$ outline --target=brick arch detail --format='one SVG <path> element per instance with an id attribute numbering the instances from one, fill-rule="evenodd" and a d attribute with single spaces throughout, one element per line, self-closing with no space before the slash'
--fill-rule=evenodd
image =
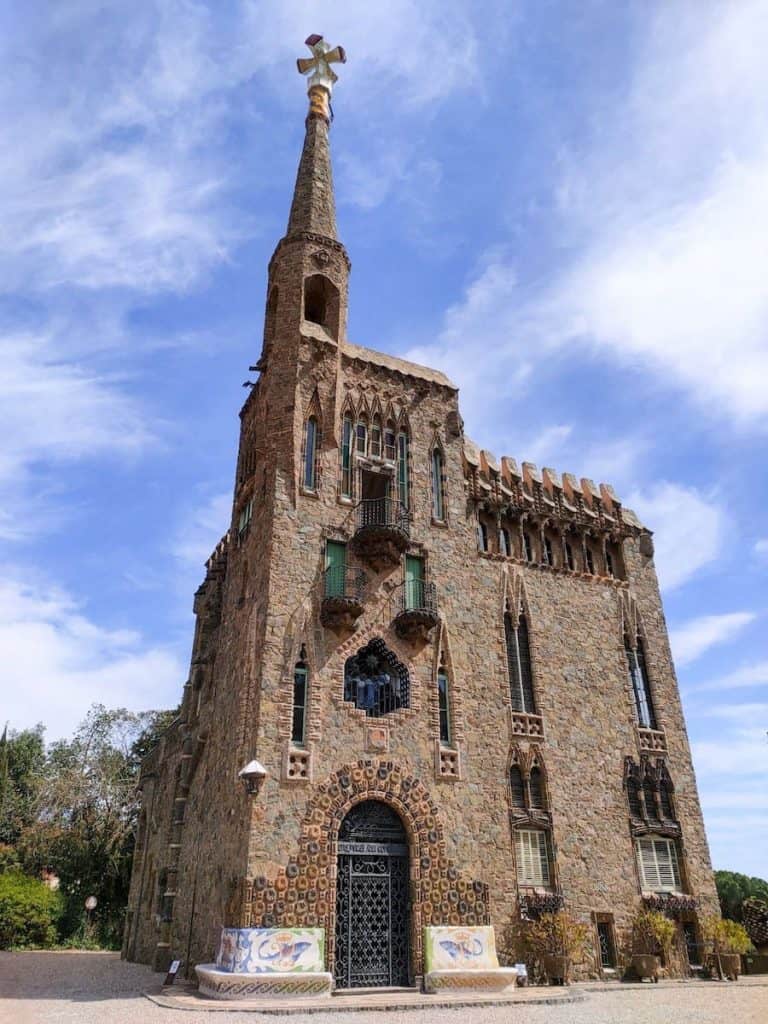
<path id="1" fill-rule="evenodd" d="M 422 782 L 411 774 L 409 767 L 391 760 L 368 758 L 340 767 L 315 788 L 302 821 L 298 850 L 272 878 L 261 875 L 245 882 L 240 919 L 241 927 L 325 927 L 329 970 L 333 970 L 335 959 L 335 917 L 338 835 L 342 821 L 355 805 L 368 800 L 378 800 L 390 806 L 401 818 L 408 836 L 410 859 L 411 935 L 413 975 L 423 974 L 423 928 L 428 925 L 446 924 L 467 925 L 490 923 L 488 884 L 462 873 L 447 855 L 443 824 L 437 807 Z"/>

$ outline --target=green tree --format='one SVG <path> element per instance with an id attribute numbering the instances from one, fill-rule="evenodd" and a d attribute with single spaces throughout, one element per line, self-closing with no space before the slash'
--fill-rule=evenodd
<path id="1" fill-rule="evenodd" d="M 35 821 L 37 796 L 44 779 L 45 763 L 44 730 L 40 723 L 33 729 L 28 729 L 18 732 L 11 730 L 6 726 L 0 739 L 0 844 L 15 847 L 24 829 Z"/>
<path id="2" fill-rule="evenodd" d="M 754 897 L 768 902 L 768 881 L 760 878 L 747 876 L 740 873 L 728 871 L 715 871 L 715 877 L 718 896 L 723 917 L 742 923 L 742 904 L 745 899 Z"/>
<path id="3" fill-rule="evenodd" d="M 52 891 L 38 879 L 28 877 L 14 870 L 0 874 L 0 949 L 29 946 L 46 946 L 55 942 L 56 932 L 55 925 L 61 909 L 61 901 L 58 893 Z"/>
<path id="4" fill-rule="evenodd" d="M 108 710 L 102 705 L 94 705 L 72 739 L 55 741 L 48 749 L 43 780 L 37 789 L 34 821 L 22 830 L 18 845 L 24 869 L 35 874 L 47 868 L 58 875 L 64 908 L 60 928 L 63 939 L 76 935 L 84 924 L 84 899 L 91 894 L 98 898 L 93 924 L 99 942 L 112 948 L 120 945 L 138 810 L 137 782 L 141 757 L 167 724 L 171 712 L 132 713 L 124 709 Z"/>

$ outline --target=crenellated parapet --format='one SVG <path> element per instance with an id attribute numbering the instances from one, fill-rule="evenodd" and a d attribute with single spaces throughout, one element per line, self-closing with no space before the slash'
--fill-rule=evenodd
<path id="1" fill-rule="evenodd" d="M 482 553 L 512 558 L 541 566 L 598 577 L 623 578 L 621 546 L 626 537 L 650 534 L 630 509 L 625 508 L 611 485 L 602 482 L 598 488 L 592 480 L 546 467 L 541 470 L 532 462 L 518 463 L 510 456 L 497 457 L 465 437 L 463 455 L 466 489 L 478 515 L 478 547 Z"/>

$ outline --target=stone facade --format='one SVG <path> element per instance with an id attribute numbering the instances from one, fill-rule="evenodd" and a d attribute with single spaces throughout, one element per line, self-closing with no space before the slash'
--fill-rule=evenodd
<path id="1" fill-rule="evenodd" d="M 321 107 L 310 111 L 288 228 L 269 265 L 264 341 L 257 379 L 243 408 L 231 527 L 208 562 L 205 580 L 195 596 L 196 632 L 180 716 L 144 763 L 141 780 L 143 800 L 125 938 L 124 955 L 164 969 L 173 957 L 190 964 L 213 960 L 222 926 L 325 927 L 328 970 L 334 971 L 339 828 L 348 811 L 362 800 L 382 801 L 398 812 L 409 840 L 411 979 L 423 974 L 423 926 L 493 924 L 500 937 L 524 915 L 560 905 L 595 925 L 595 956 L 584 970 L 599 971 L 598 921 L 620 939 L 644 896 L 635 845 L 640 836 L 671 836 L 691 917 L 717 908 L 713 876 L 655 570 L 651 534 L 607 487 L 482 452 L 465 436 L 456 389 L 441 373 L 351 344 L 345 336 L 350 261 L 336 234 L 327 121 Z M 375 641 L 408 683 L 389 710 L 361 701 L 344 681 L 347 661 Z M 514 833 L 521 829 L 546 835 L 549 878 L 524 885 Z M 527 627 L 533 707 L 517 700 L 509 631 L 523 614 Z M 640 819 L 628 808 L 627 773 L 647 771 L 668 785 Z M 640 724 L 625 639 L 643 649 L 653 720 Z M 328 542 L 346 544 L 347 574 L 333 587 L 325 574 Z M 268 771 L 264 785 L 253 795 L 238 780 L 238 771 L 255 757 Z M 299 664 L 307 687 L 300 741 L 295 742 L 295 674 Z M 415 598 L 403 572 L 406 557 L 421 559 Z M 439 702 L 438 677 L 446 681 L 448 702 Z M 351 450 L 345 453 L 345 418 L 352 427 Z M 364 520 L 365 501 L 375 512 L 373 521 Z"/>

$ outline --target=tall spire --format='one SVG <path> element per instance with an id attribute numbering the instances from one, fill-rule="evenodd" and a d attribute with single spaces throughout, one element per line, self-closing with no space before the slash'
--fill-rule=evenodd
<path id="1" fill-rule="evenodd" d="M 309 103 L 304 144 L 298 170 L 287 230 L 287 237 L 303 232 L 310 232 L 336 240 L 337 236 L 334 196 L 329 141 L 330 113 L 330 99 L 333 85 L 338 79 L 330 65 L 347 61 L 344 49 L 339 46 L 331 49 L 320 35 L 310 35 L 305 42 L 312 52 L 313 57 L 297 59 L 299 73 L 309 74 L 308 87 Z"/>

